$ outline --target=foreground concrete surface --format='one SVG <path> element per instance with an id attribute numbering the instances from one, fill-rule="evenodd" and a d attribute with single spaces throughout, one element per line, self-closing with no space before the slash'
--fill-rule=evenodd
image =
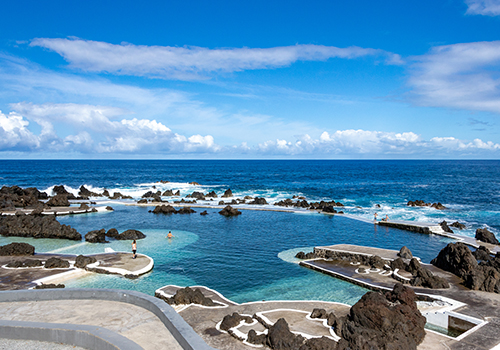
<path id="1" fill-rule="evenodd" d="M 117 333 L 133 341 L 145 349 L 171 349 L 178 350 L 183 349 L 157 316 L 141 307 L 122 302 L 93 300 L 55 300 L 53 301 L 13 302 L 6 302 L 0 303 L 0 313 L 2 320 L 7 320 L 88 325 L 99 326 Z"/>

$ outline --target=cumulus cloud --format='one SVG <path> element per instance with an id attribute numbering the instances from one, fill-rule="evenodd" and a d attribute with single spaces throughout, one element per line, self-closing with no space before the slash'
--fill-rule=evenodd
<path id="1" fill-rule="evenodd" d="M 39 138 L 32 133 L 28 128 L 29 122 L 16 113 L 9 113 L 8 115 L 4 114 L 0 111 L 0 150 L 19 151 L 34 149 L 38 148 L 40 144 Z"/>
<path id="2" fill-rule="evenodd" d="M 217 152 L 220 148 L 214 141 L 212 136 L 195 135 L 188 137 L 174 133 L 167 126 L 155 120 L 141 119 L 134 118 L 130 119 L 112 120 L 123 115 L 123 111 L 114 107 L 71 104 L 45 104 L 39 105 L 28 103 L 18 103 L 10 105 L 14 112 L 10 116 L 0 115 L 0 132 L 10 133 L 7 139 L 15 146 L 21 143 L 23 139 L 34 141 L 27 145 L 30 150 L 40 149 L 46 151 L 72 152 L 123 153 L 179 154 L 192 152 L 209 153 Z M 54 125 L 64 125 L 74 129 L 77 133 L 64 136 L 57 134 Z M 35 135 L 30 131 L 26 129 L 29 123 L 25 118 L 43 126 L 40 135 Z M 0 150 L 6 150 L 10 147 L 1 145 Z M 45 135 L 51 135 L 50 139 Z"/>
<path id="3" fill-rule="evenodd" d="M 307 135 L 298 136 L 294 142 L 281 139 L 260 143 L 257 147 L 258 152 L 269 155 L 288 155 L 297 156 L 310 155 L 331 157 L 378 158 L 418 157 L 423 158 L 427 157 L 431 158 L 455 156 L 488 155 L 498 156 L 500 149 L 500 144 L 494 143 L 490 141 L 486 142 L 476 139 L 470 142 L 450 137 L 435 137 L 429 140 L 424 140 L 418 135 L 412 132 L 396 133 L 390 132 L 359 130 L 338 130 L 333 133 L 323 132 L 317 140 Z"/>
<path id="4" fill-rule="evenodd" d="M 409 84 L 412 89 L 412 94 L 415 101 L 421 105 L 439 107 L 448 107 L 462 109 L 485 111 L 500 113 L 500 80 L 498 76 L 498 70 L 500 66 L 500 40 L 490 42 L 479 42 L 455 44 L 435 47 L 426 55 L 415 57 L 410 70 Z"/>
<path id="5" fill-rule="evenodd" d="M 318 45 L 300 45 L 266 48 L 231 48 L 213 49 L 191 46 L 180 47 L 160 46 L 147 46 L 124 43 L 118 45 L 107 43 L 73 38 L 69 39 L 53 38 L 36 38 L 31 41 L 30 45 L 41 47 L 57 52 L 69 62 L 71 67 L 93 72 L 105 72 L 114 74 L 133 75 L 169 79 L 192 80 L 203 78 L 214 72 L 234 72 L 246 70 L 265 69 L 275 68 L 288 66 L 297 61 L 324 61 L 330 58 L 340 58 L 351 59 L 366 56 L 372 56 L 383 57 L 387 64 L 402 64 L 401 56 L 380 49 L 364 48 L 353 46 L 346 48 Z"/>
<path id="6" fill-rule="evenodd" d="M 468 6 L 466 14 L 478 15 L 495 16 L 500 15 L 500 0 L 466 0 L 465 2 Z"/>

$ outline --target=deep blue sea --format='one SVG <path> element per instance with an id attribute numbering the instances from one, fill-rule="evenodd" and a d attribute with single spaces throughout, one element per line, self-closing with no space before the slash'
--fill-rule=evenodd
<path id="1" fill-rule="evenodd" d="M 195 191 L 206 192 L 214 190 L 219 196 L 230 187 L 235 197 L 254 196 L 265 197 L 269 203 L 297 195 L 306 197 L 307 201 L 334 200 L 345 204 L 344 212 L 371 220 L 375 211 L 381 217 L 387 214 L 391 219 L 438 223 L 443 220 L 464 222 L 468 229 L 456 233 L 472 236 L 478 227 L 487 227 L 497 235 L 500 230 L 500 161 L 358 160 L 96 160 L 0 160 L 0 185 L 28 187 L 34 186 L 51 194 L 54 185 L 62 185 L 76 194 L 82 184 L 96 193 L 106 189 L 130 195 L 137 199 L 150 190 L 180 190 L 183 197 Z M 365 293 L 364 289 L 298 266 L 293 257 L 298 250 L 310 250 L 315 246 L 344 243 L 398 249 L 405 245 L 425 262 L 429 262 L 450 240 L 436 235 L 426 235 L 379 227 L 372 224 L 343 217 L 304 212 L 278 212 L 245 210 L 239 217 L 226 218 L 218 214 L 216 209 L 207 209 L 210 215 L 200 216 L 201 209 L 196 208 L 197 214 L 160 216 L 148 212 L 150 208 L 125 205 L 131 201 L 115 201 L 96 199 L 98 205 L 111 205 L 116 211 L 61 217 L 57 220 L 75 228 L 83 235 L 90 230 L 116 228 L 120 231 L 133 228 L 144 232 L 148 238 L 138 241 L 138 251 L 155 259 L 154 271 L 134 281 L 112 276 L 94 275 L 67 282 L 67 287 L 87 287 L 131 289 L 153 294 L 154 290 L 168 284 L 185 285 L 205 285 L 220 292 L 236 302 L 289 299 L 338 301 L 353 304 Z M 130 251 L 130 242 L 113 241 L 107 245 L 59 240 L 42 240 L 0 237 L 0 244 L 22 241 L 35 245 L 37 252 L 52 252 L 82 254 L 103 252 L 106 246 L 118 251 Z M 408 201 L 417 199 L 444 204 L 449 209 L 441 211 L 431 208 L 413 208 L 405 206 Z M 170 241 L 164 237 L 169 230 L 176 236 Z M 159 185 L 159 180 L 170 181 Z M 201 185 L 189 185 L 194 181 Z"/>

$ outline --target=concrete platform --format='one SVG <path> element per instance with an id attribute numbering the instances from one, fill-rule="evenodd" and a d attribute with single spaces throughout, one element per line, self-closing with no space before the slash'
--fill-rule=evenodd
<path id="1" fill-rule="evenodd" d="M 430 296 L 446 302 L 441 306 L 426 310 L 420 309 L 423 314 L 440 313 L 453 312 L 466 318 L 470 317 L 483 322 L 480 327 L 469 334 L 465 333 L 463 337 L 458 341 L 445 337 L 452 342 L 445 343 L 451 349 L 491 349 L 500 344 L 500 294 L 469 290 L 461 284 L 462 280 L 454 275 L 429 264 L 422 264 L 434 274 L 444 278 L 449 282 L 451 288 L 443 289 L 432 289 L 410 286 L 417 294 Z M 392 278 L 391 274 L 383 275 L 381 271 L 370 270 L 370 266 L 354 265 L 349 262 L 337 260 L 314 259 L 301 261 L 300 265 L 358 285 L 368 289 L 382 291 L 391 290 L 398 281 Z M 356 254 L 373 255 L 378 255 L 386 259 L 393 259 L 397 251 L 375 248 L 346 245 L 323 246 L 317 249 L 329 249 Z M 368 273 L 359 273 L 358 267 L 364 267 Z"/>
<path id="2" fill-rule="evenodd" d="M 245 342 L 248 333 L 252 328 L 257 332 L 267 332 L 263 324 L 273 325 L 281 317 L 285 318 L 292 332 L 303 335 L 305 338 L 326 336 L 336 340 L 340 339 L 326 323 L 323 319 L 310 319 L 310 313 L 315 308 L 322 308 L 329 312 L 334 312 L 338 317 L 346 316 L 351 306 L 341 303 L 318 301 L 263 301 L 238 304 L 226 298 L 219 293 L 206 287 L 200 286 L 192 286 L 191 288 L 199 288 L 206 297 L 213 297 L 214 301 L 224 304 L 225 306 L 209 307 L 193 304 L 176 306 L 175 308 L 184 319 L 202 338 L 208 345 L 223 350 L 249 350 L 256 347 Z M 449 349 L 451 345 L 458 342 L 442 335 L 427 331 L 424 342 L 418 346 L 418 350 L 439 350 Z M 220 323 L 225 316 L 235 312 L 253 317 L 253 322 L 249 324 L 243 323 L 227 332 L 220 329 Z M 172 296 L 180 287 L 171 285 L 160 288 L 156 293 L 161 293 L 165 296 Z"/>
<path id="3" fill-rule="evenodd" d="M 56 283 L 62 283 L 66 280 L 78 277 L 93 272 L 73 267 L 77 255 L 43 254 L 36 254 L 32 256 L 0 256 L 0 290 L 27 289 L 32 288 L 39 284 Z M 133 277 L 146 273 L 152 270 L 154 265 L 153 259 L 143 254 L 138 254 L 136 259 L 132 259 L 132 253 L 116 252 L 111 253 L 104 253 L 91 255 L 97 259 L 97 263 L 88 269 L 98 273 L 110 273 Z M 41 267 L 27 268 L 7 268 L 6 266 L 9 262 L 30 259 L 46 260 L 51 257 L 56 257 L 70 261 L 70 268 L 61 269 L 46 269 Z"/>

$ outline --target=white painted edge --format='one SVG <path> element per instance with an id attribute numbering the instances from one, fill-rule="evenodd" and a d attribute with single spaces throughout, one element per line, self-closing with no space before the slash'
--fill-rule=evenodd
<path id="1" fill-rule="evenodd" d="M 133 275 L 138 276 L 148 272 L 152 270 L 154 266 L 154 260 L 150 257 L 146 255 L 141 254 L 137 254 L 145 257 L 149 259 L 149 262 L 147 266 L 139 270 L 135 271 L 131 271 L 119 268 L 107 267 L 102 267 L 101 265 L 100 269 L 101 269 L 114 273 L 122 275 Z"/>

